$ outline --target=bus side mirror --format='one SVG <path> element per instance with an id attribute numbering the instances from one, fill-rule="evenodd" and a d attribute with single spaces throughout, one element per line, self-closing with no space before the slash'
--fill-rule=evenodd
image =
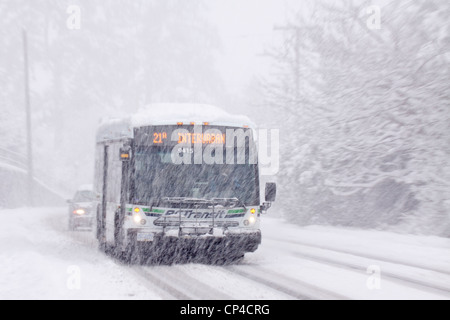
<path id="1" fill-rule="evenodd" d="M 277 189 L 276 183 L 267 183 L 265 189 L 265 201 L 268 202 L 275 202 Z"/>
<path id="2" fill-rule="evenodd" d="M 265 202 L 262 204 L 261 209 L 262 213 L 266 213 L 269 208 L 271 208 L 273 202 L 275 202 L 276 196 L 276 184 L 274 183 L 268 183 L 266 184 L 265 193 Z"/>

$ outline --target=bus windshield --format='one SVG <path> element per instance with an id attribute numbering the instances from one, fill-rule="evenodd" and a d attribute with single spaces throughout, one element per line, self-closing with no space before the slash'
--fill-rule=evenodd
<path id="1" fill-rule="evenodd" d="M 179 197 L 200 199 L 231 198 L 238 198 L 243 205 L 252 206 L 259 204 L 259 191 L 258 169 L 256 164 L 173 164 L 171 156 L 173 148 L 152 146 L 153 147 L 137 147 L 135 151 L 131 179 L 131 203 L 142 205 L 157 205 L 161 199 L 168 197 Z"/>

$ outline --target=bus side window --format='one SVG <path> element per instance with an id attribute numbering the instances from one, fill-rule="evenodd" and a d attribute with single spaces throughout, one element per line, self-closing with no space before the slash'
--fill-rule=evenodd
<path id="1" fill-rule="evenodd" d="M 102 195 L 103 185 L 103 166 L 104 158 L 103 160 L 104 154 L 104 149 L 103 145 L 97 145 L 96 150 L 95 174 L 95 178 L 94 191 L 98 194 Z"/>
<path id="2" fill-rule="evenodd" d="M 108 182 L 107 197 L 107 201 L 113 203 L 120 203 L 120 196 L 121 174 L 121 162 L 117 156 L 113 156 L 116 155 L 120 152 L 120 148 L 119 144 L 115 143 L 110 145 L 110 157 L 108 157 L 108 168 L 109 166 L 108 175 Z"/>

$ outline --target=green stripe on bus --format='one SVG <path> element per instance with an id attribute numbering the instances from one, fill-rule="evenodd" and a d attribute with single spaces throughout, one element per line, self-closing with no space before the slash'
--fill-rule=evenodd
<path id="1" fill-rule="evenodd" d="M 154 209 L 150 212 L 155 213 L 165 213 L 165 210 L 155 209 Z"/>
<path id="2" fill-rule="evenodd" d="M 237 210 L 230 210 L 229 209 L 228 214 L 243 213 L 246 211 L 243 209 L 239 209 Z"/>
<path id="3" fill-rule="evenodd" d="M 146 212 L 150 212 L 150 208 L 142 208 L 142 211 Z M 127 211 L 131 212 L 133 209 L 134 208 L 127 208 Z M 154 210 L 155 211 L 151 211 L 153 212 L 160 213 L 159 210 L 157 212 Z M 161 211 L 161 213 L 164 213 L 164 211 Z"/>

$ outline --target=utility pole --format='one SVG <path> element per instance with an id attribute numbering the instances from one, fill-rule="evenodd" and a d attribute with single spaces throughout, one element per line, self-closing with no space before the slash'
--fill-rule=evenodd
<path id="1" fill-rule="evenodd" d="M 27 34 L 25 29 L 23 29 L 23 41 L 24 63 L 25 101 L 26 115 L 26 133 L 27 155 L 27 170 L 28 174 L 27 183 L 27 205 L 31 207 L 33 204 L 33 191 L 34 187 L 33 168 L 32 149 L 31 126 L 31 116 L 30 103 L 29 80 L 28 52 Z"/>

